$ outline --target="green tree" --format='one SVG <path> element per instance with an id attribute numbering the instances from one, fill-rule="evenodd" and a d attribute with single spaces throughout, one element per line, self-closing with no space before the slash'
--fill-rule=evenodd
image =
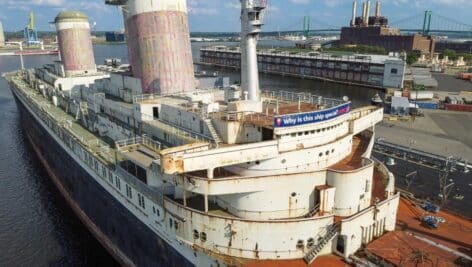
<path id="1" fill-rule="evenodd" d="M 450 60 L 456 60 L 458 59 L 458 55 L 457 55 L 456 51 L 449 49 L 445 49 L 442 54 L 442 58 L 444 58 L 446 55 L 449 59 Z"/>

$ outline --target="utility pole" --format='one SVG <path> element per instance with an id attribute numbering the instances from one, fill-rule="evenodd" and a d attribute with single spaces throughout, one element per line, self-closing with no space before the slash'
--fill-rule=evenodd
<path id="1" fill-rule="evenodd" d="M 448 181 L 449 173 L 453 171 L 456 163 L 457 163 L 455 159 L 451 156 L 446 159 L 446 160 L 444 168 L 439 172 L 439 188 L 441 200 L 441 206 L 445 205 L 451 192 L 452 192 L 452 188 L 455 183 L 452 181 Z"/>

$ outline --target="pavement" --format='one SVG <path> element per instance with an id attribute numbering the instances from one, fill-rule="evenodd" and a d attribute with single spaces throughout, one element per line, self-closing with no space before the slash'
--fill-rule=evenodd
<path id="1" fill-rule="evenodd" d="M 422 110 L 424 113 L 424 117 L 419 117 L 406 121 L 389 121 L 385 120 L 376 126 L 376 136 L 384 139 L 389 142 L 409 147 L 426 152 L 448 157 L 449 156 L 459 157 L 472 163 L 472 113 L 462 112 L 455 112 L 440 110 Z"/>
<path id="2" fill-rule="evenodd" d="M 440 202 L 439 194 L 440 194 L 439 170 L 417 162 L 407 161 L 399 158 L 395 158 L 395 165 L 386 167 L 395 175 L 395 185 L 396 187 L 412 193 L 418 198 L 430 201 L 439 204 Z M 447 178 L 447 184 L 455 183 L 451 187 L 448 199 L 444 207 L 456 213 L 461 214 L 466 217 L 472 218 L 472 170 L 468 173 L 464 173 L 462 167 L 457 167 L 457 169 L 449 174 Z M 374 151 L 373 156 L 384 163 L 387 157 L 394 157 Z M 416 170 L 416 174 L 409 179 L 405 177 Z M 459 196 L 463 196 L 462 200 Z"/>
<path id="3" fill-rule="evenodd" d="M 471 91 L 472 91 L 472 82 L 464 80 L 459 79 L 455 76 L 441 73 L 432 73 L 433 78 L 437 79 L 438 84 L 438 88 L 437 90 L 450 92 Z"/>

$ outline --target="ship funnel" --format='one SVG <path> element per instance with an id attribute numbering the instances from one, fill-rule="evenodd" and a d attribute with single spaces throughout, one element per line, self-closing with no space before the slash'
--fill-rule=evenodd
<path id="1" fill-rule="evenodd" d="M 163 95 L 178 94 L 195 90 L 196 84 L 191 48 L 186 0 L 160 0 L 156 1 L 142 0 L 107 0 L 105 4 L 121 6 L 125 23 L 125 29 L 127 40 L 129 61 L 131 66 L 133 75 L 141 80 L 143 93 L 155 93 Z"/>
<path id="2" fill-rule="evenodd" d="M 352 14 L 351 26 L 355 26 L 356 15 L 357 11 L 357 1 L 353 1 Z"/>
<path id="3" fill-rule="evenodd" d="M 241 85 L 243 90 L 248 92 L 248 99 L 251 100 L 256 101 L 260 100 L 259 76 L 258 71 L 257 50 L 256 50 L 258 38 L 260 34 L 262 26 L 262 13 L 266 6 L 266 1 L 262 0 L 241 0 L 241 79 Z"/>
<path id="4" fill-rule="evenodd" d="M 380 17 L 381 15 L 380 9 L 381 5 L 380 1 L 376 1 L 375 16 L 376 17 Z"/>
<path id="5" fill-rule="evenodd" d="M 88 18 L 84 13 L 77 11 L 63 11 L 58 14 L 54 22 L 57 30 L 58 42 L 62 63 L 64 67 L 65 75 L 68 77 L 87 74 L 96 72 L 96 67 L 92 43 Z"/>

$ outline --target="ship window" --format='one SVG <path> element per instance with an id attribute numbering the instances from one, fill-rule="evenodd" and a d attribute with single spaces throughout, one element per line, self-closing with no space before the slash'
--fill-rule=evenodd
<path id="1" fill-rule="evenodd" d="M 153 205 L 153 213 L 156 214 L 156 209 Z"/>
<path id="2" fill-rule="evenodd" d="M 142 197 L 142 195 L 138 193 L 138 198 L 139 206 L 143 208 L 144 210 L 145 208 L 145 199 L 143 195 Z"/>
<path id="3" fill-rule="evenodd" d="M 199 233 L 195 228 L 193 232 L 193 237 L 194 239 L 198 239 L 199 237 Z"/>
<path id="4" fill-rule="evenodd" d="M 321 133 L 319 132 L 322 130 L 318 129 L 316 131 L 317 133 Z"/>
<path id="5" fill-rule="evenodd" d="M 314 134 L 315 132 L 315 130 L 313 130 L 312 129 L 311 134 Z"/>
<path id="6" fill-rule="evenodd" d="M 391 74 L 397 74 L 398 73 L 398 69 L 394 68 L 391 69 Z"/>
<path id="7" fill-rule="evenodd" d="M 179 227 L 179 223 L 176 221 L 174 221 L 174 226 L 177 231 Z"/>
<path id="8" fill-rule="evenodd" d="M 308 135 L 310 133 L 307 131 L 303 134 Z"/>
<path id="9" fill-rule="evenodd" d="M 257 166 L 258 165 L 260 164 L 260 161 L 257 161 L 255 162 Z"/>
<path id="10" fill-rule="evenodd" d="M 329 151 L 327 151 L 324 153 L 328 156 L 329 155 Z"/>
<path id="11" fill-rule="evenodd" d="M 302 240 L 298 240 L 296 246 L 298 249 L 302 249 L 304 246 L 304 241 Z"/>
<path id="12" fill-rule="evenodd" d="M 323 153 L 321 151 L 319 154 L 319 157 L 322 157 L 323 155 Z"/>
<path id="13" fill-rule="evenodd" d="M 110 183 L 113 183 L 113 175 L 111 171 L 109 170 L 108 169 L 108 174 Z"/>
<path id="14" fill-rule="evenodd" d="M 128 185 L 126 183 L 126 195 L 130 198 L 132 198 L 132 188 Z"/>
<path id="15" fill-rule="evenodd" d="M 121 189 L 121 183 L 120 178 L 116 177 L 115 176 L 116 179 L 115 184 L 116 182 L 116 186 L 120 191 Z"/>
<path id="16" fill-rule="evenodd" d="M 334 153 L 335 149 L 333 149 L 332 148 L 331 153 Z"/>
<path id="17" fill-rule="evenodd" d="M 169 218 L 169 225 L 171 229 L 173 226 L 173 222 L 172 218 Z"/>
<path id="18" fill-rule="evenodd" d="M 296 137 L 296 133 L 291 133 L 292 138 L 293 137 Z"/>
<path id="19" fill-rule="evenodd" d="M 299 131 L 298 136 L 302 136 L 303 134 L 304 133 L 300 132 Z"/>
<path id="20" fill-rule="evenodd" d="M 205 232 L 202 232 L 200 236 L 202 242 L 206 242 L 207 240 L 207 236 Z"/>
<path id="21" fill-rule="evenodd" d="M 370 181 L 368 180 L 366 180 L 366 186 L 365 191 L 366 193 L 370 191 Z"/>

